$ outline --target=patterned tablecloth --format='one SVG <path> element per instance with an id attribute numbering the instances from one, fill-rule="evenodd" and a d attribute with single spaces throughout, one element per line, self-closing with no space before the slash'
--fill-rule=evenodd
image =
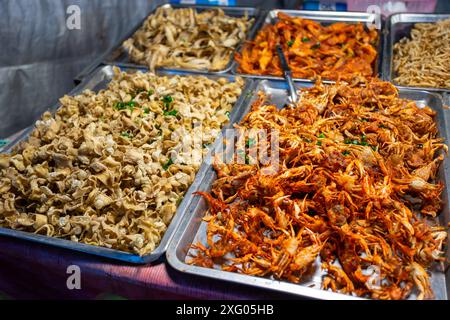
<path id="1" fill-rule="evenodd" d="M 65 298 L 74 299 L 84 298 L 91 299 L 114 298 L 120 297 L 128 299 L 216 299 L 220 300 L 231 299 L 285 299 L 291 297 L 275 292 L 184 274 L 173 269 L 165 262 L 165 258 L 153 264 L 139 266 L 129 265 L 88 255 L 6 237 L 0 237 L 0 297 L 8 297 L 20 299 L 51 298 L 61 299 Z M 66 269 L 71 265 L 76 265 L 80 267 L 81 273 L 81 289 L 68 290 L 66 282 L 69 276 Z"/>

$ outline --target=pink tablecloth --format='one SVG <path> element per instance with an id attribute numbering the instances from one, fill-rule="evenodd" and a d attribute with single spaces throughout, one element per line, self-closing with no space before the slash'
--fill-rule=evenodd
<path id="1" fill-rule="evenodd" d="M 150 265 L 136 266 L 128 265 L 88 255 L 0 236 L 0 292 L 4 295 L 14 298 L 86 298 L 90 299 L 108 297 L 115 295 L 129 299 L 277 299 L 290 297 L 276 292 L 253 288 L 184 274 L 173 269 L 164 260 Z M 68 276 L 66 272 L 69 265 L 78 265 L 81 270 L 81 289 L 68 290 L 66 283 Z"/>

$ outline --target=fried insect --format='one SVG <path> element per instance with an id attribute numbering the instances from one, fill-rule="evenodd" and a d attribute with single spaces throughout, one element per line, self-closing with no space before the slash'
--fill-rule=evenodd
<path id="1" fill-rule="evenodd" d="M 437 171 L 447 147 L 438 135 L 434 111 L 428 107 L 419 108 L 414 101 L 400 98 L 397 89 L 390 83 L 373 79 L 361 85 L 342 83 L 330 86 L 319 83 L 313 87 L 302 91 L 297 106 L 280 109 L 264 102 L 266 98 L 263 93 L 237 128 L 242 130 L 257 129 L 277 130 L 280 143 L 275 147 L 279 155 L 279 170 L 271 175 L 264 171 L 271 164 L 239 164 L 237 160 L 230 164 L 218 162 L 214 165 L 219 174 L 210 194 L 200 194 L 211 204 L 206 218 L 207 245 L 196 244 L 192 253 L 194 264 L 253 275 L 283 279 L 297 283 L 305 280 L 309 270 L 318 268 L 320 259 L 324 273 L 322 288 L 377 299 L 405 299 L 416 293 L 418 299 L 429 298 L 433 296 L 427 271 L 433 262 L 444 261 L 443 246 L 447 238 L 446 228 L 436 225 L 435 218 L 441 209 L 442 182 L 436 180 Z M 249 154 L 257 146 L 253 144 L 245 151 Z"/>

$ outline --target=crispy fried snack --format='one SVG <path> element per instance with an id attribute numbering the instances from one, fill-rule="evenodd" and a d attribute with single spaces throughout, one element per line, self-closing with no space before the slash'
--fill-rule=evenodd
<path id="1" fill-rule="evenodd" d="M 192 8 L 180 8 L 176 9 L 162 7 L 157 9 L 155 13 L 149 16 L 143 24 L 132 37 L 125 41 L 123 45 L 128 52 L 131 60 L 139 64 L 147 65 L 152 70 L 161 67 L 216 71 L 223 70 L 231 60 L 231 55 L 234 50 L 245 38 L 247 33 L 253 24 L 255 20 L 246 16 L 240 17 L 227 16 L 221 9 L 198 12 Z"/>
<path id="2" fill-rule="evenodd" d="M 182 198 L 194 179 L 200 164 L 193 161 L 206 151 L 201 145 L 213 142 L 219 130 L 229 119 L 227 115 L 242 91 L 243 81 L 239 77 L 234 83 L 222 78 L 214 80 L 201 76 L 180 76 L 168 77 L 139 72 L 131 74 L 115 70 L 116 74 L 106 89 L 97 93 L 87 90 L 75 97 L 65 96 L 60 100 L 62 105 L 54 116 L 47 112 L 37 123 L 30 137 L 9 154 L 0 154 L 0 227 L 10 228 L 145 255 L 154 250 L 158 245 L 173 217 Z M 195 147 L 193 141 L 194 136 L 200 137 L 200 149 Z"/>
<path id="3" fill-rule="evenodd" d="M 402 39 L 394 45 L 393 55 L 393 68 L 397 76 L 393 80 L 401 85 L 412 86 L 442 88 L 450 89 L 450 18 L 433 23 L 416 23 L 411 31 L 410 38 L 406 37 Z"/>
<path id="4" fill-rule="evenodd" d="M 277 53 L 275 48 L 277 43 L 281 45 L 286 56 L 294 77 L 312 79 L 319 77 L 326 79 L 335 80 L 339 78 L 348 80 L 354 76 L 372 77 L 375 73 L 374 66 L 377 55 L 376 46 L 378 39 L 377 31 L 373 29 L 365 30 L 362 24 L 335 23 L 329 26 L 325 26 L 313 21 L 280 13 L 278 15 L 279 21 L 274 25 L 266 24 L 253 41 L 247 41 L 244 45 L 241 53 L 235 53 L 235 59 L 239 64 L 238 71 L 242 73 L 261 75 L 267 75 L 282 76 L 282 71 Z"/>
<path id="5" fill-rule="evenodd" d="M 259 128 L 279 132 L 279 170 L 274 174 L 268 174 L 270 165 L 262 165 L 259 160 L 250 158 L 247 164 L 215 162 L 215 169 L 218 176 L 210 193 L 200 193 L 210 204 L 209 214 L 204 218 L 207 223 L 207 244 L 194 243 L 190 263 L 206 267 L 218 266 L 224 270 L 259 276 L 268 276 L 297 283 L 302 281 L 308 271 L 314 268 L 319 256 L 325 273 L 322 285 L 324 289 L 378 299 L 405 299 L 416 289 L 418 299 L 433 297 L 427 269 L 434 261 L 444 261 L 442 246 L 447 237 L 447 231 L 436 223 L 434 218 L 441 209 L 442 182 L 435 182 L 437 170 L 447 148 L 439 136 L 434 118 L 435 112 L 428 107 L 420 108 L 413 101 L 399 98 L 397 90 L 392 84 L 375 79 L 361 87 L 338 83 L 332 86 L 317 85 L 303 91 L 296 108 L 288 107 L 278 110 L 276 106 L 266 104 L 262 93 L 240 125 L 241 130 Z M 246 155 L 250 156 L 257 144 L 247 143 Z"/>

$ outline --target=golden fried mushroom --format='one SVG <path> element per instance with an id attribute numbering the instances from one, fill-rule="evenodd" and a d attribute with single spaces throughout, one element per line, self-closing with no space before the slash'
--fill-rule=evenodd
<path id="1" fill-rule="evenodd" d="M 241 93 L 243 82 L 239 77 L 234 83 L 224 79 L 212 80 L 202 76 L 181 76 L 165 77 L 139 72 L 134 74 L 122 73 L 115 69 L 115 75 L 108 88 L 97 93 L 88 90 L 77 96 L 65 96 L 60 100 L 62 105 L 54 116 L 49 113 L 44 114 L 27 141 L 23 142 L 10 154 L 0 154 L 0 226 L 131 252 L 143 255 L 153 251 L 160 241 L 184 194 L 194 179 L 207 145 L 213 141 L 218 131 L 229 120 L 227 115 Z M 199 148 L 192 142 L 199 137 Z"/>

